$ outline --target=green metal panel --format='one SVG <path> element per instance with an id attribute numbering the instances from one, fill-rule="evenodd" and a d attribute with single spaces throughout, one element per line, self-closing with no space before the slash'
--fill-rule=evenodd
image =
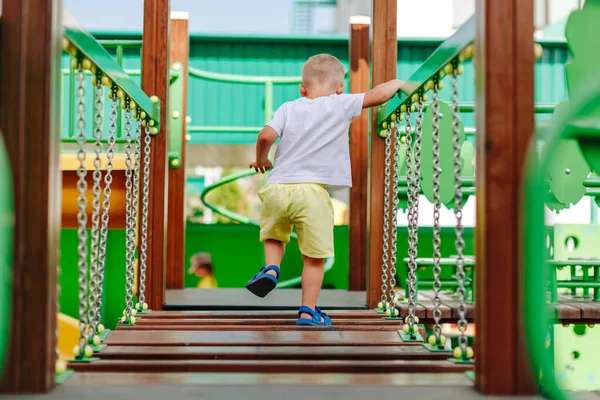
<path id="1" fill-rule="evenodd" d="M 13 194 L 11 170 L 9 162 L 8 156 L 2 135 L 0 135 L 0 379 L 2 376 L 9 337 L 10 320 L 12 303 L 11 301 L 12 265 L 13 236 L 14 222 Z"/>
<path id="2" fill-rule="evenodd" d="M 298 77 L 306 59 L 314 54 L 326 52 L 337 56 L 348 70 L 348 38 L 340 35 L 320 36 L 277 36 L 195 35 L 190 36 L 190 68 L 214 73 L 272 77 Z M 211 143 L 240 144 L 254 142 L 259 128 L 265 123 L 265 92 L 263 84 L 249 83 L 224 83 L 189 76 L 188 114 L 191 118 L 190 144 Z M 555 104 L 567 98 L 564 67 L 569 57 L 566 41 L 539 41 L 544 49 L 542 58 L 535 64 L 535 103 Z M 405 80 L 414 73 L 445 39 L 399 39 L 397 77 Z M 140 47 L 130 47 L 141 40 L 141 35 L 135 33 L 123 34 L 100 32 L 94 36 L 108 47 L 109 54 L 116 55 L 116 44 L 123 43 L 123 68 L 129 72 L 140 69 Z M 474 88 L 475 71 L 471 62 L 464 63 L 465 70 L 459 81 L 460 103 L 475 103 Z M 276 110 L 282 103 L 299 97 L 298 85 L 291 83 L 281 84 L 275 83 L 273 87 L 273 106 Z M 465 111 L 460 114 L 467 131 L 475 125 L 474 113 Z M 63 95 L 64 118 L 63 137 L 68 136 L 68 95 Z M 451 85 L 446 84 L 440 94 L 440 100 L 451 101 Z M 233 126 L 243 128 L 234 132 L 220 131 L 225 126 Z M 548 119 L 547 110 L 541 110 L 538 119 Z M 69 78 L 66 74 L 63 80 L 66 91 L 69 84 Z M 62 68 L 69 69 L 68 60 L 66 56 Z M 139 75 L 133 75 L 133 81 L 139 84 Z M 107 111 L 105 121 L 109 120 Z M 91 92 L 88 97 L 91 102 Z"/>

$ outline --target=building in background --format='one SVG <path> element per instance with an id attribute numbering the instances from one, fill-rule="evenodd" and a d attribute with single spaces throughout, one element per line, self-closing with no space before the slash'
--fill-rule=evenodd
<path id="1" fill-rule="evenodd" d="M 427 37 L 442 38 L 453 34 L 475 11 L 475 0 L 398 0 L 398 37 Z M 370 15 L 371 9 L 371 0 L 294 0 L 292 11 L 292 32 L 298 34 L 332 34 L 349 35 L 349 18 L 354 15 Z M 541 35 L 550 26 L 557 24 L 561 27 L 571 11 L 582 6 L 585 0 L 536 0 L 535 19 L 537 34 Z"/>

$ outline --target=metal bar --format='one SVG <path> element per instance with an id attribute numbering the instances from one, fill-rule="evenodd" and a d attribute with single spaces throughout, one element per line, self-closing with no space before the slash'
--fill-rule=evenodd
<path id="1" fill-rule="evenodd" d="M 600 282 L 596 281 L 562 281 L 558 280 L 556 284 L 558 288 L 568 288 L 573 290 L 578 288 L 586 290 L 588 294 L 583 296 L 589 296 L 589 289 L 600 288 Z"/>
<path id="2" fill-rule="evenodd" d="M 69 127 L 68 136 L 73 138 L 74 134 L 75 124 L 73 112 L 75 105 L 75 77 L 74 70 L 72 66 L 70 66 L 69 85 L 69 109 L 68 113 L 69 123 Z"/>
<path id="3" fill-rule="evenodd" d="M 263 127 L 251 127 L 229 126 L 187 126 L 187 132 L 192 133 L 199 132 L 197 133 L 206 132 L 226 132 L 237 133 L 241 132 L 254 133 L 258 133 Z"/>
<path id="4" fill-rule="evenodd" d="M 539 114 L 553 114 L 555 107 L 559 104 L 549 104 L 541 103 L 535 105 L 535 112 Z M 462 114 L 462 112 L 475 112 L 475 103 L 459 103 L 459 110 Z"/>
<path id="5" fill-rule="evenodd" d="M 77 139 L 75 138 L 62 138 L 60 142 L 64 144 L 77 143 Z M 127 140 L 120 138 L 116 139 L 115 143 L 120 144 L 125 144 Z M 95 143 L 95 139 L 93 138 L 86 138 L 86 143 Z M 101 139 L 101 143 L 106 143 L 109 141 L 106 139 Z M 63 152 L 68 154 L 68 151 Z M 119 151 L 115 153 L 119 153 L 122 151 Z"/>
<path id="6" fill-rule="evenodd" d="M 182 124 L 179 119 L 184 117 L 181 112 L 183 104 L 183 80 L 181 72 L 182 68 L 181 63 L 175 63 L 171 70 L 171 75 L 173 78 L 170 85 L 170 106 L 168 118 L 170 122 L 169 129 L 169 148 L 168 150 L 169 166 L 174 169 L 181 167 L 182 143 Z"/>
<path id="7" fill-rule="evenodd" d="M 70 44 L 76 48 L 78 53 L 86 57 L 100 70 L 107 76 L 133 101 L 145 112 L 149 119 L 154 120 L 154 126 L 159 130 L 160 116 L 159 112 L 160 106 L 158 101 L 152 101 L 148 95 L 140 88 L 104 48 L 65 10 L 63 16 L 64 37 Z M 123 46 L 117 46 L 117 48 L 122 50 Z"/>
<path id="8" fill-rule="evenodd" d="M 96 41 L 105 48 L 113 48 L 119 46 L 129 48 L 142 48 L 143 40 L 135 40 L 115 39 L 102 39 Z"/>
<path id="9" fill-rule="evenodd" d="M 141 69 L 124 69 L 125 73 L 126 73 L 131 76 L 137 76 L 141 75 Z M 66 69 L 62 69 L 61 71 L 63 75 L 68 75 L 70 71 L 69 70 L 69 69 L 64 68 Z M 92 73 L 89 71 L 84 71 L 86 75 L 90 75 L 91 77 Z"/>
<path id="10" fill-rule="evenodd" d="M 264 120 L 265 124 L 269 122 L 272 117 L 273 113 L 273 81 L 267 80 L 265 83 L 264 92 L 265 96 L 264 105 Z"/>
<path id="11" fill-rule="evenodd" d="M 189 75 L 196 78 L 221 82 L 239 83 L 258 84 L 263 84 L 269 81 L 275 84 L 297 84 L 302 82 L 302 76 L 260 76 L 246 75 L 226 74 L 201 70 L 190 66 L 189 69 Z M 346 70 L 345 75 L 346 77 L 350 71 Z"/>

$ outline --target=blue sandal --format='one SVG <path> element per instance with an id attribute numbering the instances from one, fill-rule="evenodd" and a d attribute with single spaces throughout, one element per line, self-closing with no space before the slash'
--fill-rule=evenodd
<path id="1" fill-rule="evenodd" d="M 332 325 L 332 323 L 330 317 L 325 313 L 317 306 L 316 305 L 315 311 L 321 315 L 325 321 L 326 322 L 330 325 Z"/>
<path id="2" fill-rule="evenodd" d="M 310 308 L 305 306 L 300 306 L 298 313 L 298 319 L 295 325 L 308 326 L 331 326 L 331 320 L 327 316 L 322 314 L 321 312 L 315 311 Z M 311 315 L 311 319 L 305 318 L 300 318 L 301 313 L 306 313 Z"/>
<path id="3" fill-rule="evenodd" d="M 278 282 L 280 271 L 278 267 L 273 265 L 274 266 L 263 267 L 258 274 L 257 274 L 247 283 L 246 288 L 255 295 L 259 297 L 263 298 L 275 288 Z M 269 271 L 275 271 L 277 277 L 266 273 Z"/>

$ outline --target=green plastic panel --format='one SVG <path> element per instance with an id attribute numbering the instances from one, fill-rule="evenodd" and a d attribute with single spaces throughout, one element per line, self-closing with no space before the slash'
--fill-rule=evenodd
<path id="1" fill-rule="evenodd" d="M 159 103 L 152 102 L 149 96 L 137 85 L 133 81 L 112 56 L 98 43 L 94 37 L 90 34 L 66 11 L 64 11 L 63 20 L 64 36 L 71 43 L 106 75 L 118 86 L 156 123 L 157 128 L 160 123 L 160 116 Z"/>
<path id="2" fill-rule="evenodd" d="M 8 344 L 12 302 L 11 303 L 12 263 L 14 217 L 13 199 L 12 176 L 8 155 L 2 134 L 0 134 L 0 378 L 2 376 Z"/>

